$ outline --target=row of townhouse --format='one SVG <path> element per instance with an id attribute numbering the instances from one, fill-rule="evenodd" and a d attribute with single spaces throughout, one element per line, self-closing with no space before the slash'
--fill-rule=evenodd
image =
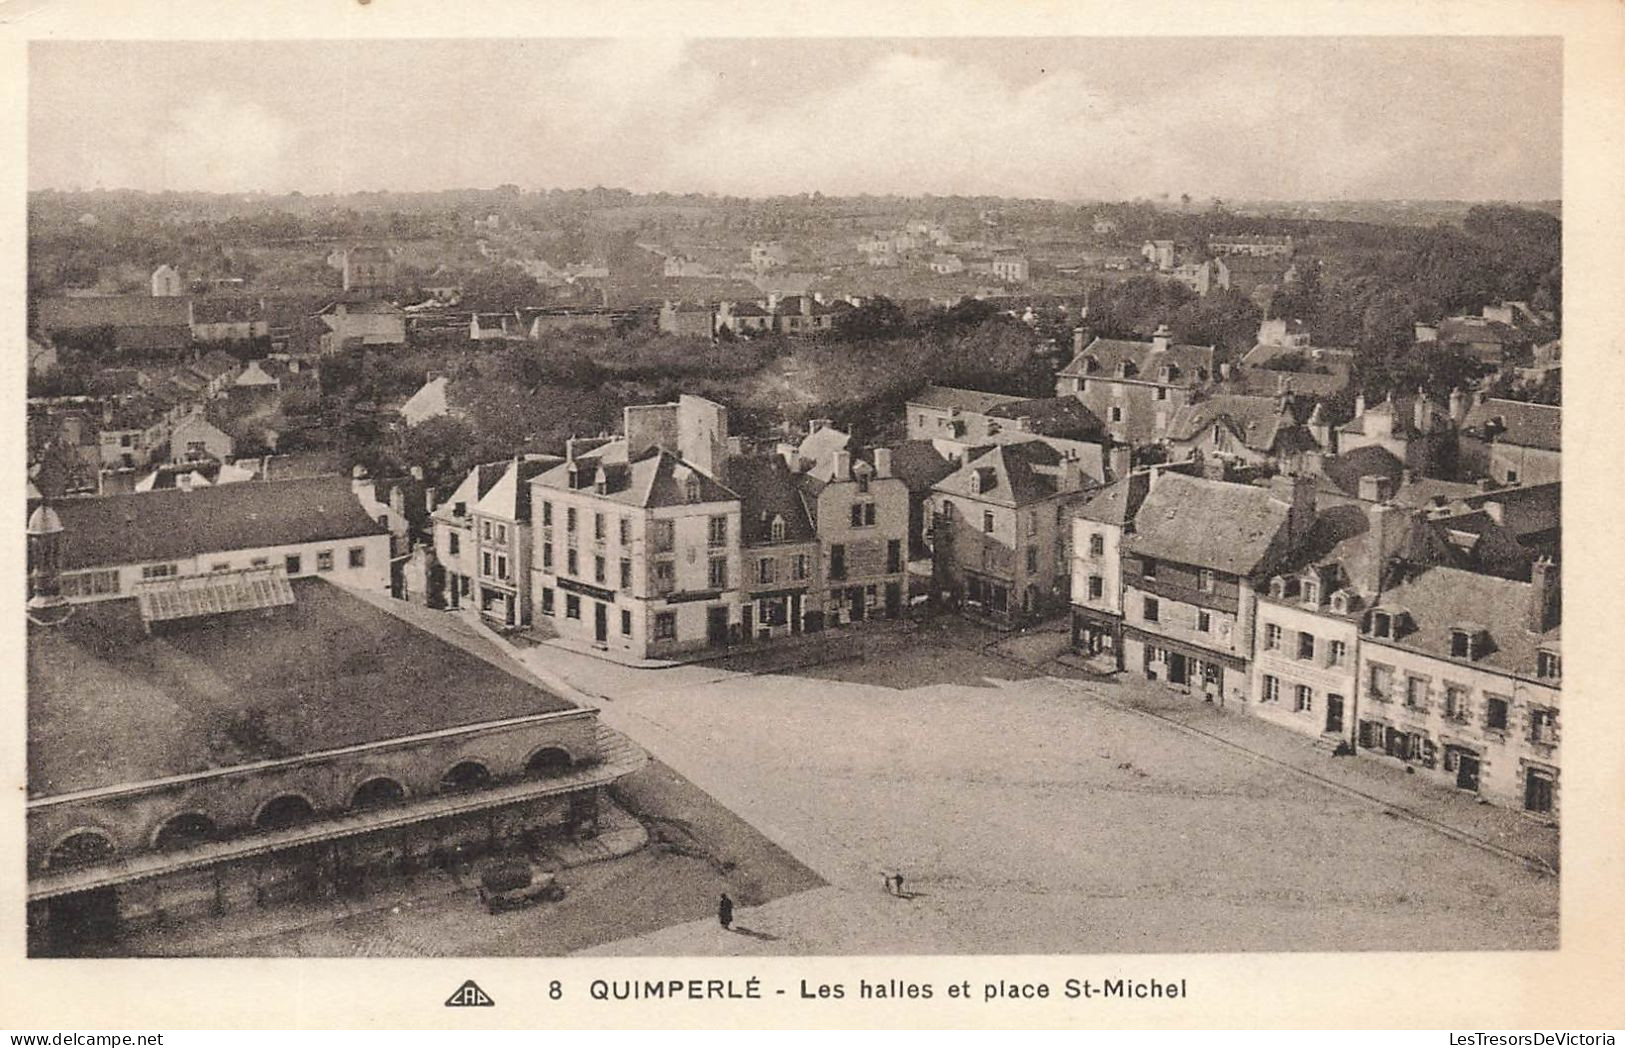
<path id="1" fill-rule="evenodd" d="M 658 318 L 658 329 L 665 334 L 695 337 L 714 337 L 726 330 L 734 336 L 773 333 L 795 336 L 814 335 L 832 330 L 838 317 L 853 308 L 849 302 L 842 300 L 826 301 L 822 293 L 782 296 L 775 292 L 761 301 L 736 301 L 726 300 L 711 304 L 667 300 L 662 306 Z"/>
<path id="2" fill-rule="evenodd" d="M 1558 719 L 1561 673 L 1559 584 L 1556 565 L 1544 557 L 1529 564 L 1528 579 L 1502 577 L 1435 562 L 1429 536 L 1439 525 L 1424 510 L 1385 501 L 1367 484 L 1361 498 L 1333 498 L 1317 509 L 1314 482 L 1295 477 L 1289 498 L 1270 489 L 1156 470 L 1132 474 L 1097 493 L 1079 509 L 1073 522 L 1073 641 L 1085 656 L 1360 753 L 1401 761 L 1419 773 L 1505 806 L 1556 819 L 1558 808 Z"/>
<path id="3" fill-rule="evenodd" d="M 472 606 L 499 624 L 646 659 L 902 614 L 906 599 L 909 491 L 891 472 L 890 451 L 876 448 L 869 461 L 856 460 L 843 444 L 813 461 L 745 453 L 729 435 L 724 407 L 686 394 L 676 403 L 630 407 L 620 436 L 570 440 L 565 457 L 535 456 L 477 467 L 433 514 L 436 558 L 445 570 L 445 599 L 450 607 Z"/>

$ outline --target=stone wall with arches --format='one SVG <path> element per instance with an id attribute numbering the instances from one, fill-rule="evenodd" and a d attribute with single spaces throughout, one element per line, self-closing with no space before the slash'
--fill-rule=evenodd
<path id="1" fill-rule="evenodd" d="M 31 877 L 55 868 L 198 842 L 199 838 L 235 837 L 259 831 L 269 806 L 282 797 L 301 797 L 315 820 L 354 812 L 358 799 L 363 807 L 410 801 L 455 789 L 477 789 L 533 777 L 545 777 L 599 759 L 597 717 L 592 710 L 572 710 L 310 755 L 239 766 L 136 785 L 37 799 L 28 804 L 28 867 Z M 459 781 L 447 781 L 458 767 L 464 768 Z M 485 770 L 484 778 L 467 769 L 476 766 Z"/>

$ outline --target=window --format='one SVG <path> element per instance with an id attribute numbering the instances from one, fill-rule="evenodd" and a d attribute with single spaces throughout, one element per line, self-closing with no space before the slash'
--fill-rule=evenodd
<path id="1" fill-rule="evenodd" d="M 1148 622 L 1159 622 L 1159 601 L 1156 598 L 1146 597 L 1143 603 L 1143 619 Z"/>
<path id="2" fill-rule="evenodd" d="M 491 521 L 487 520 L 482 521 L 482 538 L 487 541 L 491 540 L 492 534 Z"/>
<path id="3" fill-rule="evenodd" d="M 1557 710 L 1549 707 L 1530 707 L 1530 719 L 1529 742 L 1554 746 L 1558 741 Z"/>
<path id="4" fill-rule="evenodd" d="M 544 587 L 541 592 L 541 613 L 546 616 L 555 616 L 555 591 L 549 587 Z"/>
<path id="5" fill-rule="evenodd" d="M 770 524 L 770 540 L 774 542 L 782 542 L 785 537 L 786 526 L 782 517 L 775 516 Z"/>
<path id="6" fill-rule="evenodd" d="M 1508 724 L 1509 700 L 1504 697 L 1492 695 L 1485 695 L 1485 728 L 1489 730 L 1505 731 Z"/>
<path id="7" fill-rule="evenodd" d="M 1339 640 L 1328 641 L 1328 660 L 1330 665 L 1337 666 L 1345 665 L 1347 660 L 1347 647 L 1346 642 Z"/>
<path id="8" fill-rule="evenodd" d="M 1277 650 L 1281 647 L 1282 630 L 1279 625 L 1272 623 L 1266 623 L 1264 630 L 1264 646 L 1266 650 Z"/>
<path id="9" fill-rule="evenodd" d="M 607 582 L 607 569 L 606 558 L 601 555 L 595 555 L 594 560 L 594 576 L 595 582 L 601 585 Z"/>
<path id="10" fill-rule="evenodd" d="M 1470 718 L 1470 707 L 1468 690 L 1460 685 L 1447 684 L 1445 688 L 1445 715 L 1447 719 L 1460 723 L 1466 723 Z"/>
<path id="11" fill-rule="evenodd" d="M 1088 595 L 1090 600 L 1099 600 L 1103 598 L 1103 578 L 1098 575 L 1091 575 L 1088 579 Z"/>
<path id="12" fill-rule="evenodd" d="M 995 529 L 994 520 L 994 514 L 990 511 L 984 511 L 983 516 L 983 532 L 989 534 L 993 533 Z"/>
<path id="13" fill-rule="evenodd" d="M 1298 632 L 1297 655 L 1298 659 L 1313 660 L 1315 653 L 1315 637 L 1311 633 L 1304 631 Z"/>
<path id="14" fill-rule="evenodd" d="M 496 578 L 503 580 L 509 580 L 508 565 L 508 558 L 504 555 L 499 554 L 496 558 Z"/>
<path id="15" fill-rule="evenodd" d="M 1561 677 L 1561 662 L 1560 655 L 1556 652 L 1544 650 L 1537 652 L 1537 675 L 1543 678 L 1554 679 Z"/>
<path id="16" fill-rule="evenodd" d="M 670 520 L 656 520 L 653 527 L 656 552 L 670 552 L 674 547 L 674 537 L 675 533 L 674 522 Z"/>
<path id="17" fill-rule="evenodd" d="M 581 616 L 581 605 L 580 596 L 573 594 L 566 594 L 565 601 L 565 612 L 568 619 L 580 620 Z"/>
<path id="18" fill-rule="evenodd" d="M 1525 809 L 1534 812 L 1549 813 L 1554 810 L 1555 772 L 1544 769 L 1531 767 L 1526 770 Z"/>
<path id="19" fill-rule="evenodd" d="M 1114 422 L 1123 422 L 1123 409 L 1119 406 L 1113 405 L 1109 410 L 1109 421 Z"/>
<path id="20" fill-rule="evenodd" d="M 544 500 L 542 503 L 542 522 L 543 526 L 551 526 L 553 522 L 553 504 L 549 501 Z"/>
<path id="21" fill-rule="evenodd" d="M 1452 657 L 1461 658 L 1470 658 L 1472 652 L 1471 635 L 1469 631 L 1460 628 L 1450 630 L 1450 652 Z"/>
<path id="22" fill-rule="evenodd" d="M 211 565 L 211 572 L 225 572 L 230 570 L 230 566 L 229 562 L 216 562 Z"/>
<path id="23" fill-rule="evenodd" d="M 796 554 L 792 559 L 792 578 L 796 580 L 805 580 L 808 576 L 808 560 L 806 554 Z"/>
<path id="24" fill-rule="evenodd" d="M 708 571 L 708 578 L 709 586 L 714 589 L 725 589 L 728 584 L 727 559 L 723 557 L 714 557 L 709 560 Z"/>
<path id="25" fill-rule="evenodd" d="M 1036 511 L 1031 511 L 1028 516 L 1027 525 L 1027 535 L 1030 537 L 1036 535 L 1038 530 L 1038 515 Z"/>
<path id="26" fill-rule="evenodd" d="M 620 631 L 623 636 L 630 636 L 632 632 L 632 614 L 630 610 L 626 609 L 622 609 L 620 613 Z"/>
<path id="27" fill-rule="evenodd" d="M 1197 628 L 1199 632 L 1207 633 L 1211 633 L 1211 616 L 1209 612 L 1205 610 L 1198 610 L 1197 617 Z"/>
<path id="28" fill-rule="evenodd" d="M 500 544 L 507 542 L 507 530 L 506 525 L 499 523 L 494 525 L 495 541 Z"/>
<path id="29" fill-rule="evenodd" d="M 575 576 L 579 576 L 579 558 L 578 551 L 573 548 L 567 549 L 567 563 L 566 570 L 568 575 Z"/>
<path id="30" fill-rule="evenodd" d="M 302 571 L 302 559 L 300 555 L 296 554 L 286 555 L 284 565 L 285 573 L 290 576 L 299 575 Z"/>
<path id="31" fill-rule="evenodd" d="M 607 530 L 606 520 L 604 514 L 600 513 L 594 513 L 594 538 L 596 542 L 601 542 L 605 541 Z"/>
<path id="32" fill-rule="evenodd" d="M 893 539 L 888 541 L 887 550 L 886 570 L 889 574 L 903 571 L 901 540 Z"/>
<path id="33" fill-rule="evenodd" d="M 1163 401 L 1168 399 L 1168 390 L 1166 387 L 1158 386 L 1155 390 L 1154 399 L 1158 401 Z"/>
<path id="34" fill-rule="evenodd" d="M 832 579 L 840 580 L 846 578 L 845 544 L 834 544 L 830 547 L 828 575 Z"/>
<path id="35" fill-rule="evenodd" d="M 1391 667 L 1376 665 L 1371 665 L 1369 672 L 1369 695 L 1373 700 L 1385 702 L 1391 701 L 1393 671 Z"/>
<path id="36" fill-rule="evenodd" d="M 870 489 L 870 478 L 867 472 L 858 472 L 855 478 L 857 488 L 860 493 L 867 494 Z"/>
<path id="37" fill-rule="evenodd" d="M 624 591 L 632 590 L 633 568 L 631 558 L 621 558 L 619 562 L 619 588 Z"/>
<path id="38" fill-rule="evenodd" d="M 1142 576 L 1147 579 L 1157 579 L 1158 567 L 1157 562 L 1154 558 L 1144 557 L 1142 560 Z"/>
<path id="39" fill-rule="evenodd" d="M 1380 638 L 1390 638 L 1392 633 L 1392 617 L 1388 612 L 1374 611 L 1370 614 L 1369 632 L 1372 636 Z"/>
<path id="40" fill-rule="evenodd" d="M 1279 679 L 1271 675 L 1265 675 L 1263 679 L 1263 690 L 1261 701 L 1267 703 L 1273 703 L 1279 701 L 1280 683 Z"/>
<path id="41" fill-rule="evenodd" d="M 655 615 L 655 640 L 675 640 L 677 636 L 676 623 L 676 614 L 672 612 L 660 612 Z"/>
<path id="42" fill-rule="evenodd" d="M 773 583 L 776 579 L 776 561 L 772 558 L 761 558 L 758 563 L 758 583 Z"/>
<path id="43" fill-rule="evenodd" d="M 632 542 L 631 520 L 627 517 L 621 517 L 618 521 L 618 537 L 619 541 L 622 546 L 630 546 Z"/>
<path id="44" fill-rule="evenodd" d="M 670 593 L 674 588 L 674 567 L 672 562 L 668 560 L 660 560 L 655 563 L 655 588 L 657 593 L 662 594 Z"/>
<path id="45" fill-rule="evenodd" d="M 708 547 L 715 548 L 726 545 L 728 540 L 728 518 L 724 515 L 717 515 L 709 518 L 708 533 Z"/>
<path id="46" fill-rule="evenodd" d="M 459 554 L 460 550 L 460 537 L 455 531 L 448 534 L 448 550 L 449 554 L 454 556 Z"/>
<path id="47" fill-rule="evenodd" d="M 1199 589 L 1203 592 L 1212 593 L 1214 588 L 1213 575 L 1209 569 L 1199 568 L 1197 571 L 1197 584 Z"/>
<path id="48" fill-rule="evenodd" d="M 552 571 L 554 564 L 554 555 L 552 543 L 545 543 L 541 546 L 542 558 L 542 568 L 547 571 Z"/>
<path id="49" fill-rule="evenodd" d="M 317 570 L 320 572 L 328 572 L 333 570 L 334 564 L 334 555 L 332 550 L 325 550 L 317 552 Z"/>
<path id="50" fill-rule="evenodd" d="M 1036 574 L 1038 570 L 1038 547 L 1029 545 L 1026 549 L 1026 569 L 1029 574 Z"/>
<path id="51" fill-rule="evenodd" d="M 1100 533 L 1092 533 L 1089 538 L 1089 552 L 1092 557 L 1098 558 L 1104 556 L 1104 535 Z"/>
<path id="52" fill-rule="evenodd" d="M 1307 580 L 1301 583 L 1301 593 L 1303 602 L 1309 604 L 1318 604 L 1318 585 L 1316 582 Z"/>
<path id="53" fill-rule="evenodd" d="M 348 553 L 348 566 L 352 569 L 357 569 L 365 567 L 365 551 L 364 547 L 357 546 L 349 548 Z"/>
<path id="54" fill-rule="evenodd" d="M 1313 710 L 1313 691 L 1308 685 L 1298 684 L 1294 690 L 1294 712 L 1308 712 Z"/>
<path id="55" fill-rule="evenodd" d="M 1505 484 L 1509 486 L 1517 484 L 1519 475 L 1516 470 L 1508 469 L 1506 472 Z"/>
<path id="56" fill-rule="evenodd" d="M 576 507 L 567 507 L 566 512 L 566 531 L 573 534 L 577 531 L 578 523 L 578 511 Z"/>
<path id="57" fill-rule="evenodd" d="M 483 551 L 481 557 L 481 574 L 489 578 L 493 573 L 493 554 L 489 551 Z"/>
<path id="58" fill-rule="evenodd" d="M 251 560 L 251 567 L 259 568 L 268 566 L 270 562 L 268 557 L 256 557 Z"/>
<path id="59" fill-rule="evenodd" d="M 1424 678 L 1408 676 L 1406 682 L 1404 704 L 1407 708 L 1418 709 L 1425 709 L 1428 687 L 1428 681 Z"/>
<path id="60" fill-rule="evenodd" d="M 172 563 L 164 564 L 154 564 L 143 566 L 142 571 L 142 579 L 147 580 L 174 577 L 179 573 L 176 565 Z"/>

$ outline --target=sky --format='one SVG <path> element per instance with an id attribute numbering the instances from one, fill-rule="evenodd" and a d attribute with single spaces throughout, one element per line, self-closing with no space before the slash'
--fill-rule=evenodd
<path id="1" fill-rule="evenodd" d="M 1072 38 L 1026 39 L 707 39 L 156 42 L 35 41 L 30 47 L 28 168 L 31 187 L 324 193 L 374 189 L 423 190 L 515 184 L 527 189 L 591 187 L 758 196 L 804 192 L 991 195 L 1096 201 L 1189 194 L 1195 199 L 1555 199 L 1561 196 L 1562 57 L 1557 38 Z"/>

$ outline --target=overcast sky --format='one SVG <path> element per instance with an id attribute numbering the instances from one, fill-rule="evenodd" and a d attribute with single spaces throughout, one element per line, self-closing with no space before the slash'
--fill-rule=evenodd
<path id="1" fill-rule="evenodd" d="M 198 42 L 36 42 L 31 46 L 29 177 L 32 187 L 327 192 L 487 186 L 510 182 L 528 189 L 617 186 L 643 192 L 993 194 L 1084 200 L 1160 195 L 1263 199 L 1387 198 L 1548 199 L 1561 196 L 1561 52 L 1558 40 L 1487 38 L 1062 39 L 1036 40 L 758 40 Z"/>

